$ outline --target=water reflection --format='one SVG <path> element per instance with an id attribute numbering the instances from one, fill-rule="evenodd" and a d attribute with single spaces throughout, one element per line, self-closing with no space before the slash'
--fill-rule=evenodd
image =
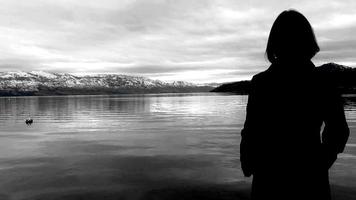
<path id="1" fill-rule="evenodd" d="M 239 133 L 245 117 L 246 96 L 226 95 L 205 93 L 201 94 L 169 94 L 147 95 L 97 96 L 18 97 L 5 97 L 0 99 L 0 199 L 10 198 L 15 199 L 100 199 L 104 198 L 111 199 L 123 198 L 130 199 L 172 199 L 197 193 L 206 194 L 199 199 L 217 198 L 215 194 L 224 194 L 224 199 L 235 199 L 247 197 L 249 184 L 243 182 L 251 180 L 243 178 L 239 165 Z M 352 135 L 345 152 L 332 170 L 331 180 L 341 188 L 355 183 L 356 177 L 355 172 L 356 138 Z M 352 102 L 348 104 L 346 112 L 350 127 L 354 130 L 356 117 L 355 106 Z M 34 120 L 34 124 L 27 127 L 23 120 L 30 114 Z"/>

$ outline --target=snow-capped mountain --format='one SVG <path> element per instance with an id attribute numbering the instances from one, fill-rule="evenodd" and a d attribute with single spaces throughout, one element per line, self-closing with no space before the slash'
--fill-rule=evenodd
<path id="1" fill-rule="evenodd" d="M 182 81 L 177 81 L 170 83 L 143 77 L 112 74 L 101 74 L 95 75 L 77 76 L 66 73 L 53 73 L 41 71 L 37 71 L 25 72 L 20 71 L 16 72 L 0 72 L 0 95 L 39 95 L 62 94 L 102 94 L 125 93 L 138 93 L 161 92 L 187 92 L 208 91 L 213 88 L 206 86 L 200 86 L 190 83 Z"/>

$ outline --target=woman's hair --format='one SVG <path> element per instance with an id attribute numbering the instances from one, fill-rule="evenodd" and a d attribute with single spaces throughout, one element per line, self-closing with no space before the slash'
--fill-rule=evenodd
<path id="1" fill-rule="evenodd" d="M 320 50 L 318 45 L 312 28 L 310 24 L 306 18 L 302 14 L 297 11 L 293 10 L 286 10 L 281 13 L 274 22 L 270 32 L 266 50 L 266 54 L 268 59 L 272 64 L 278 61 L 288 60 L 292 58 L 299 60 L 309 60 Z"/>

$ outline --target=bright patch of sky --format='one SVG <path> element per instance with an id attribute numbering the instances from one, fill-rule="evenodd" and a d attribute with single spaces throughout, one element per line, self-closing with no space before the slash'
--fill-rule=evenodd
<path id="1" fill-rule="evenodd" d="M 304 13 L 313 27 L 322 51 L 314 59 L 316 66 L 330 61 L 356 67 L 356 1 L 352 0 L 337 1 L 333 0 L 273 0 L 269 1 L 259 0 L 105 0 L 0 0 L 0 71 L 29 71 L 40 70 L 52 72 L 62 72 L 80 74 L 113 73 L 144 76 L 165 81 L 181 80 L 198 83 L 209 82 L 223 82 L 250 79 L 252 75 L 264 70 L 269 66 L 264 54 L 269 31 L 275 18 L 284 10 L 292 8 Z"/>

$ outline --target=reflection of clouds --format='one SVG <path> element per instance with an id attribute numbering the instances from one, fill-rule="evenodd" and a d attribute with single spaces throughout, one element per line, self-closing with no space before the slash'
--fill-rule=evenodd
<path id="1" fill-rule="evenodd" d="M 356 155 L 342 153 L 338 155 L 338 158 L 351 159 L 356 159 Z"/>
<path id="2" fill-rule="evenodd" d="M 235 96 L 220 96 L 208 93 L 203 97 L 198 94 L 161 94 L 106 96 L 94 96 L 22 97 L 17 98 L 18 107 L 36 111 L 38 117 L 43 117 L 44 123 L 40 119 L 30 128 L 21 123 L 2 123 L 4 119 L 0 117 L 1 127 L 0 134 L 1 138 L 0 143 L 0 169 L 4 172 L 0 174 L 1 193 L 17 194 L 24 197 L 28 194 L 34 195 L 41 194 L 52 196 L 56 193 L 69 194 L 78 188 L 83 192 L 104 189 L 117 191 L 116 187 L 139 186 L 140 191 L 144 188 L 151 189 L 155 187 L 175 187 L 179 185 L 185 185 L 196 184 L 200 186 L 207 184 L 220 184 L 238 180 L 242 178 L 242 174 L 238 167 L 236 126 L 230 124 L 230 129 L 224 129 L 220 122 L 235 123 L 236 110 L 233 109 Z M 0 108 L 4 111 L 12 113 L 13 103 L 6 104 L 2 101 L 8 98 L 0 98 Z M 220 106 L 225 102 L 225 113 L 231 121 L 227 120 L 222 115 L 216 116 L 216 104 Z M 12 126 L 25 127 L 20 130 L 6 130 Z M 30 130 L 36 133 L 35 137 L 30 137 Z"/>
<path id="3" fill-rule="evenodd" d="M 0 167 L 1 171 L 0 175 L 1 193 L 15 194 L 24 197 L 29 194 L 34 195 L 42 194 L 43 200 L 60 194 L 86 193 L 92 190 L 102 194 L 102 189 L 118 191 L 127 186 L 138 186 L 150 189 L 154 187 L 173 187 L 194 184 L 198 185 L 227 183 L 244 179 L 240 170 L 238 157 L 240 138 L 238 134 L 244 122 L 247 96 L 208 93 L 206 94 L 161 94 L 106 96 L 77 96 L 0 98 L 0 150 Z M 337 162 L 331 172 L 334 180 L 339 179 L 336 183 L 343 183 L 356 177 L 349 175 L 354 173 L 355 138 L 351 136 L 345 152 Z M 29 128 L 22 122 L 16 123 L 16 115 L 23 109 L 33 110 L 38 117 L 42 116 L 46 123 L 36 122 Z M 345 111 L 350 127 L 354 127 L 355 113 L 350 104 Z M 135 188 L 135 192 L 143 190 Z M 3 116 L 13 116 L 8 118 Z"/>
<path id="4" fill-rule="evenodd" d="M 349 143 L 345 145 L 348 147 L 356 147 L 356 144 L 353 144 Z"/>
<path id="5" fill-rule="evenodd" d="M 244 119 L 244 114 L 236 116 L 234 119 L 227 113 L 235 112 L 236 111 L 244 113 L 245 108 L 244 106 L 245 96 L 239 96 L 235 98 L 232 96 L 176 96 L 171 97 L 166 97 L 162 98 L 158 101 L 152 101 L 150 105 L 150 109 L 152 113 L 157 113 L 169 121 L 166 123 L 173 125 L 178 129 L 207 129 L 216 126 L 222 127 L 229 124 L 242 123 Z M 231 121 L 236 120 L 237 116 L 238 121 Z"/>
<path id="6" fill-rule="evenodd" d="M 232 123 L 232 119 L 224 114 L 232 112 L 232 108 L 240 101 L 229 96 L 215 96 L 215 94 L 209 94 L 196 96 L 193 94 L 163 94 L 161 95 L 130 95 L 108 96 L 68 96 L 46 97 L 30 97 L 0 98 L 2 114 L 0 118 L 0 124 L 13 124 L 3 128 L 16 128 L 24 131 L 27 130 L 23 120 L 30 114 L 35 121 L 33 127 L 33 131 L 48 132 L 57 132 L 57 129 L 61 131 L 70 133 L 74 131 L 82 132 L 105 131 L 114 131 L 122 133 L 144 129 L 146 130 L 165 129 L 172 127 L 179 129 L 187 125 L 201 127 L 207 125 Z M 226 98 L 231 98 L 231 101 L 226 102 Z"/>
<path id="7" fill-rule="evenodd" d="M 210 110 L 204 106 L 202 104 L 204 100 L 205 99 L 204 97 L 200 98 L 199 96 L 175 96 L 171 97 L 159 97 L 158 101 L 153 101 L 150 106 L 151 108 L 151 112 L 166 113 L 167 113 L 175 115 L 180 115 L 193 116 L 198 115 L 196 116 L 202 115 L 209 114 Z"/>

